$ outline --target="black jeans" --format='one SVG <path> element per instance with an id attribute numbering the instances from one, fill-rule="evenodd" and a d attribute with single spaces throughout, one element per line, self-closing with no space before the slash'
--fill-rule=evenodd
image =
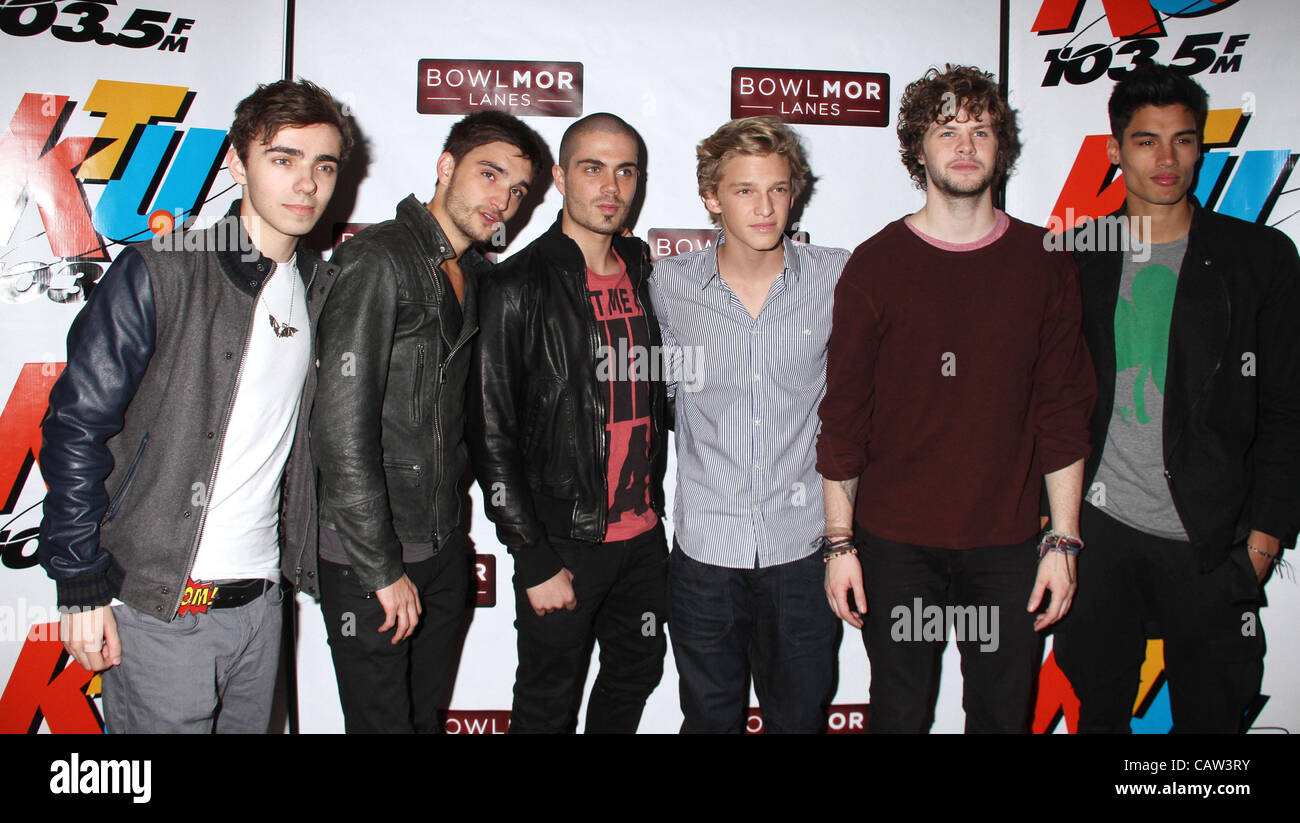
<path id="1" fill-rule="evenodd" d="M 347 732 L 400 732 L 441 733 L 457 670 L 464 629 L 472 613 L 475 592 L 467 542 L 456 542 L 444 547 L 431 559 L 405 565 L 406 574 L 418 590 L 423 611 L 414 634 L 394 646 L 391 641 L 396 628 L 378 632 L 386 617 L 377 597 L 367 596 L 351 567 L 322 560 L 319 565 L 322 606 Z"/>
<path id="2" fill-rule="evenodd" d="M 595 543 L 550 538 L 550 544 L 570 571 L 577 604 L 573 611 L 561 610 L 539 617 L 531 608 L 525 590 L 515 581 L 516 619 L 519 656 L 509 733 L 568 733 L 576 728 L 577 715 L 594 642 L 599 642 L 599 671 L 590 695 L 584 730 L 588 733 L 635 733 L 646 701 L 661 679 L 666 648 L 664 629 L 667 542 L 661 523 L 646 533 L 626 541 Z"/>
<path id="3" fill-rule="evenodd" d="M 1026 733 L 1030 728 L 1032 699 L 1041 658 L 1041 639 L 1032 629 L 1033 615 L 1025 611 L 1037 573 L 1036 537 L 1021 544 L 956 550 L 904 544 L 875 537 L 856 530 L 868 609 L 862 634 L 872 670 L 867 732 L 925 733 L 932 725 L 940 662 L 950 628 L 956 631 L 960 654 L 967 733 Z"/>
<path id="4" fill-rule="evenodd" d="M 1241 732 L 1245 710 L 1260 691 L 1265 643 L 1259 616 L 1263 595 L 1244 546 L 1234 547 L 1227 560 L 1209 573 L 1201 573 L 1191 543 L 1154 537 L 1122 524 L 1085 501 L 1081 514 L 1081 532 L 1087 545 L 1080 557 L 1078 590 L 1070 613 L 1062 620 L 1054 641 L 1054 656 L 1080 700 L 1079 732 L 1129 733 L 1148 637 L 1162 638 L 1174 732 Z"/>
<path id="5" fill-rule="evenodd" d="M 833 688 L 835 656 L 840 634 L 824 593 L 824 565 L 819 552 L 788 564 L 756 569 L 735 569 L 710 565 L 692 559 L 675 544 L 669 564 L 669 620 L 675 661 L 678 669 L 684 733 L 742 733 L 746 723 L 751 665 L 766 732 L 815 733 L 825 729 L 827 705 Z"/>

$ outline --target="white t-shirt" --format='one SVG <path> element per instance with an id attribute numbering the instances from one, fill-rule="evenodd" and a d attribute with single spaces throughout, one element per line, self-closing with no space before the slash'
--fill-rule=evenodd
<path id="1" fill-rule="evenodd" d="M 278 530 L 281 477 L 291 448 L 312 348 L 305 289 L 294 259 L 277 266 L 264 283 L 253 310 L 252 333 L 240 370 L 233 407 L 220 455 L 192 578 L 201 581 L 263 578 L 278 581 L 280 573 Z M 282 333 L 287 326 L 297 331 L 284 337 L 276 331 L 272 317 Z"/>

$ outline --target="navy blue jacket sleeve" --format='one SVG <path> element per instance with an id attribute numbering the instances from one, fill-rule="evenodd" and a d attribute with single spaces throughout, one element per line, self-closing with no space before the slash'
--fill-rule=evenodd
<path id="1" fill-rule="evenodd" d="M 51 390 L 48 409 L 43 421 L 39 466 L 48 488 L 40 531 L 38 554 L 41 565 L 56 582 L 60 607 L 106 605 L 120 588 L 121 573 L 99 543 L 99 525 L 109 504 L 105 482 L 115 466 L 106 442 L 123 428 L 125 412 L 144 376 L 154 350 L 156 331 L 155 305 L 147 265 L 137 249 L 128 247 L 114 262 L 72 324 L 67 339 L 67 365 Z"/>

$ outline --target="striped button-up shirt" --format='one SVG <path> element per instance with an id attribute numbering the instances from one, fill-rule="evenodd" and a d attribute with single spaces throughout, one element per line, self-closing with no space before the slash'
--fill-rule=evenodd
<path id="1" fill-rule="evenodd" d="M 752 317 L 718 272 L 717 247 L 725 240 L 720 232 L 715 244 L 703 250 L 657 261 L 651 281 L 651 295 L 663 333 L 667 381 L 676 406 L 677 482 L 673 510 L 674 536 L 681 549 L 698 562 L 732 568 L 762 568 L 806 558 L 825 525 L 821 479 L 815 468 L 815 447 L 819 424 L 817 408 L 825 389 L 827 345 L 831 327 L 834 291 L 849 251 L 784 241 L 784 269 L 772 285 L 757 318 Z"/>

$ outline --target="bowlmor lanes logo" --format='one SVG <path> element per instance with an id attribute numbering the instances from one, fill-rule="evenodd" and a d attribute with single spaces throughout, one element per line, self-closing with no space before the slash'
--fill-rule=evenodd
<path id="1" fill-rule="evenodd" d="M 582 114 L 583 67 L 581 62 L 560 62 L 422 59 L 418 61 L 417 111 L 422 114 L 466 114 L 489 109 L 499 110 L 515 115 L 577 117 Z"/>
<path id="2" fill-rule="evenodd" d="M 682 254 L 702 250 L 712 245 L 717 236 L 717 229 L 662 228 L 651 228 L 647 234 L 647 242 L 651 249 L 652 262 Z"/>
<path id="3" fill-rule="evenodd" d="M 475 607 L 493 607 L 497 605 L 496 583 L 496 556 L 491 554 L 475 554 L 475 583 L 476 587 L 475 602 Z"/>
<path id="4" fill-rule="evenodd" d="M 738 67 L 732 69 L 731 88 L 731 118 L 774 115 L 791 124 L 830 125 L 884 127 L 888 125 L 889 75 L 882 73 Z"/>
<path id="5" fill-rule="evenodd" d="M 444 728 L 447 734 L 506 734 L 509 724 L 510 710 L 448 710 Z"/>

